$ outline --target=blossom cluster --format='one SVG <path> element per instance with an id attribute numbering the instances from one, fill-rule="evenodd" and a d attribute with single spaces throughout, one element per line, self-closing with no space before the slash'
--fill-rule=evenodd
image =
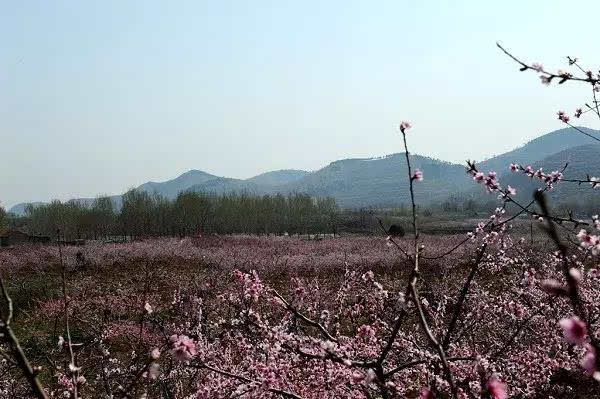
<path id="1" fill-rule="evenodd" d="M 542 168 L 536 169 L 535 172 L 531 165 L 523 166 L 519 164 L 515 163 L 511 163 L 508 169 L 512 172 L 521 172 L 527 176 L 531 178 L 539 179 L 545 183 L 549 189 L 553 189 L 554 185 L 561 181 L 564 177 L 562 172 L 557 170 L 550 173 L 545 173 Z"/>

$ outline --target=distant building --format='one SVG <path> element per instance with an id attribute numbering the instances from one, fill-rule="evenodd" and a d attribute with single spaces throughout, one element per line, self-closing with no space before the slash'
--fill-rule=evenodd
<path id="1" fill-rule="evenodd" d="M 0 231 L 0 246 L 5 247 L 13 245 L 19 245 L 27 243 L 47 243 L 51 241 L 51 238 L 47 236 L 37 235 L 31 235 L 19 229 L 11 228 L 7 228 Z"/>

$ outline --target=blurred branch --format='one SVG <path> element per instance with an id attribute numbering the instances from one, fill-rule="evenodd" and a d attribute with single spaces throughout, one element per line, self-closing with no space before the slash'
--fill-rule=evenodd
<path id="1" fill-rule="evenodd" d="M 45 399 L 49 398 L 46 394 L 42 385 L 38 379 L 36 370 L 32 367 L 21 346 L 18 339 L 12 330 L 11 325 L 13 314 L 13 303 L 8 293 L 3 279 L 0 276 L 0 284 L 3 297 L 7 304 L 7 314 L 4 316 L 0 325 L 0 329 L 3 333 L 5 338 L 11 347 L 19 367 L 23 372 L 29 382 L 35 396 L 39 399 Z"/>

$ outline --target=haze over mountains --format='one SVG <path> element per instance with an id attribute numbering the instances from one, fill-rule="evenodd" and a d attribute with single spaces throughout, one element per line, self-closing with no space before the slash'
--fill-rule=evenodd
<path id="1" fill-rule="evenodd" d="M 333 196 L 340 206 L 345 208 L 371 206 L 391 206 L 408 202 L 407 173 L 404 152 L 379 158 L 357 159 L 346 159 L 333 162 L 321 169 L 313 172 L 292 169 L 272 171 L 247 179 L 237 179 L 217 176 L 197 170 L 191 170 L 171 180 L 163 182 L 147 182 L 136 188 L 150 193 L 157 193 L 172 199 L 181 191 L 192 191 L 214 193 L 240 192 L 244 191 L 256 194 L 267 194 L 301 192 L 316 196 Z M 529 195 L 538 184 L 523 176 L 508 173 L 508 165 L 512 162 L 542 167 L 547 171 L 561 169 L 568 161 L 569 165 L 564 175 L 569 178 L 585 178 L 587 172 L 593 176 L 600 176 L 600 144 L 571 128 L 565 128 L 543 135 L 516 149 L 477 164 L 481 171 L 495 170 L 499 174 L 501 184 L 520 187 L 520 195 Z M 418 186 L 417 199 L 421 204 L 440 202 L 452 194 L 481 200 L 486 194 L 481 189 L 477 190 L 466 174 L 464 165 L 453 164 L 419 155 L 411 155 L 412 166 L 423 171 L 425 178 Z M 563 184 L 558 186 L 553 195 L 560 196 L 562 200 L 577 200 L 595 193 L 587 187 Z M 25 203 L 11 207 L 10 212 L 24 214 Z M 583 128 L 589 134 L 600 137 L 600 131 Z M 115 203 L 120 206 L 120 196 L 113 196 Z M 93 199 L 80 199 L 90 203 Z"/>

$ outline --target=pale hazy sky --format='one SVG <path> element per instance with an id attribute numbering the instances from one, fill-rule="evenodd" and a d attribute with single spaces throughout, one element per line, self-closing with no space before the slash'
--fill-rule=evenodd
<path id="1" fill-rule="evenodd" d="M 268 1 L 0 1 L 0 201 L 7 207 L 17 202 L 94 196 L 100 193 L 116 194 L 149 180 L 162 181 L 194 168 L 219 175 L 244 178 L 269 170 L 288 168 L 314 170 L 340 158 L 377 156 L 402 151 L 396 124 L 404 118 L 414 123 L 409 142 L 414 152 L 456 162 L 469 158 L 481 159 L 510 149 L 534 137 L 562 127 L 553 114 L 561 107 L 572 112 L 588 96 L 588 86 L 543 87 L 533 73 L 523 73 L 494 46 L 497 39 L 526 60 L 543 62 L 550 70 L 565 67 L 564 55 L 577 55 L 585 65 L 600 67 L 597 36 L 600 6 L 599 0 L 580 1 L 573 5 L 560 1 Z"/>

